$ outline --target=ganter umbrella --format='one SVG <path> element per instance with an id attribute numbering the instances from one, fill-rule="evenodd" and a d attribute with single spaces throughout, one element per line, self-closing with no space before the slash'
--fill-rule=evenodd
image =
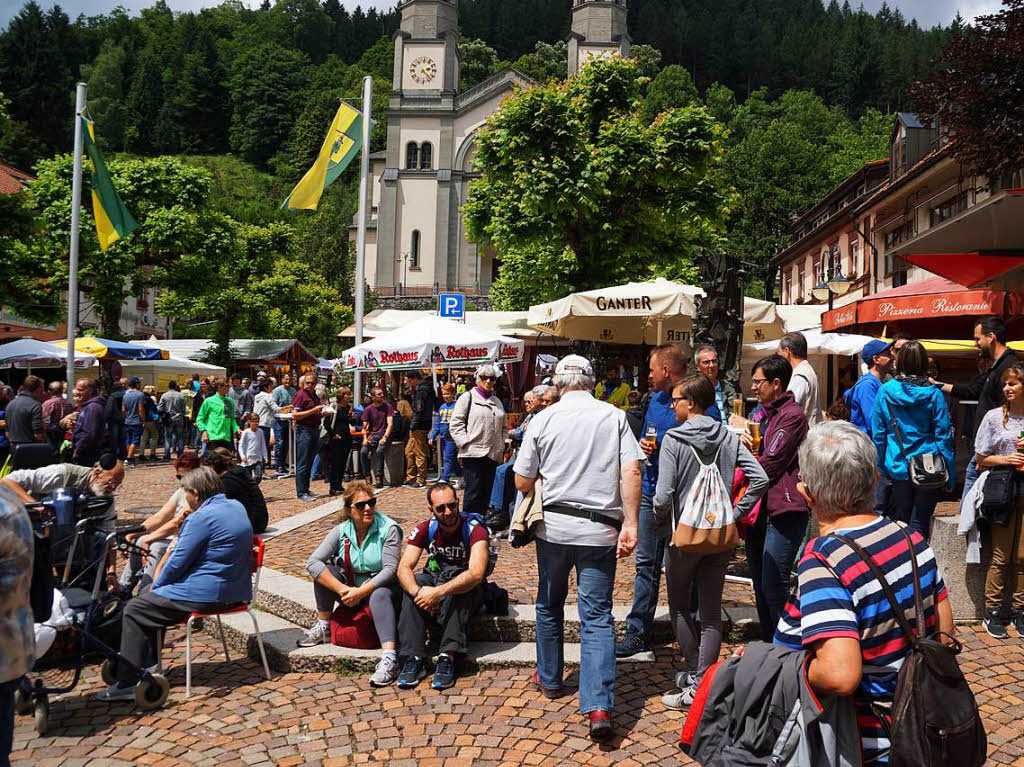
<path id="1" fill-rule="evenodd" d="M 434 316 L 425 316 L 391 332 L 376 337 L 344 352 L 342 356 L 345 371 L 362 371 L 425 368 L 443 368 L 468 367 L 488 362 L 516 362 L 522 360 L 524 345 L 522 341 L 471 328 L 463 323 Z"/>
<path id="2" fill-rule="evenodd" d="M 687 339 L 692 330 L 692 318 L 696 311 L 696 299 L 704 295 L 703 289 L 658 278 L 649 282 L 639 282 L 571 294 L 561 299 L 530 307 L 528 321 L 529 327 L 558 336 L 581 340 L 625 344 L 644 344 L 651 345 Z M 782 336 L 781 322 L 776 312 L 774 303 L 746 297 L 744 301 L 744 342 L 754 342 Z"/>

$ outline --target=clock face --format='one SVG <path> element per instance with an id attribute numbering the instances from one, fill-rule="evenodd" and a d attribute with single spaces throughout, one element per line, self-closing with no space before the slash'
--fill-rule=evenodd
<path id="1" fill-rule="evenodd" d="M 437 66 L 433 60 L 425 56 L 421 56 L 413 61 L 410 67 L 410 74 L 414 81 L 420 84 L 426 84 L 433 81 L 437 73 Z"/>

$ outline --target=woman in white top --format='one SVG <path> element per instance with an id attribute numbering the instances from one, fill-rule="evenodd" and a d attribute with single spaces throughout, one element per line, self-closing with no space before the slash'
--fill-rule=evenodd
<path id="1" fill-rule="evenodd" d="M 458 456 L 462 464 L 465 480 L 463 507 L 465 512 L 484 514 L 487 510 L 496 469 L 503 457 L 505 433 L 505 410 L 495 391 L 498 372 L 494 365 L 486 364 L 479 367 L 476 372 L 476 387 L 459 396 L 449 422 L 449 432 L 458 449 Z"/>
<path id="2" fill-rule="evenodd" d="M 260 389 L 254 399 L 253 413 L 259 417 L 259 428 L 263 435 L 268 455 L 270 452 L 271 436 L 276 414 L 290 411 L 291 406 L 280 406 L 275 402 L 271 393 L 273 385 L 270 379 L 264 379 L 260 385 Z"/>

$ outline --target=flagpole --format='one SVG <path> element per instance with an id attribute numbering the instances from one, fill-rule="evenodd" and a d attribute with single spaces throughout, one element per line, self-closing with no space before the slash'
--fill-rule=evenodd
<path id="1" fill-rule="evenodd" d="M 355 267 L 355 345 L 360 345 L 363 341 L 363 324 L 365 289 L 365 259 L 367 212 L 366 208 L 369 170 L 372 94 L 373 81 L 371 76 L 365 76 L 363 84 L 362 137 L 358 209 L 356 269 Z M 357 370 L 354 374 L 354 405 L 359 406 L 362 401 L 362 373 Z"/>
<path id="2" fill-rule="evenodd" d="M 79 296 L 78 286 L 79 230 L 82 184 L 83 137 L 81 119 L 86 106 L 86 84 L 81 82 L 77 83 L 75 112 L 71 223 L 71 233 L 69 257 L 69 267 L 66 380 L 67 384 L 66 398 L 70 400 L 75 384 L 74 374 L 75 342 L 77 327 Z"/>

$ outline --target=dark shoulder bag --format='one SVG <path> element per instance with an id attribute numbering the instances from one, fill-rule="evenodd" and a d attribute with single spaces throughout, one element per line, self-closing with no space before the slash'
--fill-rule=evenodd
<path id="1" fill-rule="evenodd" d="M 921 453 L 910 458 L 906 455 L 901 433 L 894 416 L 891 417 L 892 424 L 901 456 L 907 464 L 909 479 L 914 485 L 923 489 L 941 489 L 947 486 L 950 477 L 949 470 L 944 456 L 938 452 Z"/>
<path id="2" fill-rule="evenodd" d="M 925 621 L 916 555 L 909 533 L 902 527 L 910 552 L 913 579 L 915 622 L 919 633 L 915 633 L 883 572 L 863 548 L 847 536 L 833 534 L 835 538 L 853 550 L 865 563 L 878 581 L 893 610 L 894 617 L 911 644 L 911 651 L 898 673 L 897 685 L 891 710 L 889 763 L 891 767 L 979 767 L 987 761 L 987 739 L 974 696 L 955 658 L 962 650 L 960 642 L 940 631 L 929 637 L 924 636 Z M 953 643 L 952 648 L 939 641 L 939 636 L 947 636 Z M 879 717 L 885 727 L 887 718 Z"/>

